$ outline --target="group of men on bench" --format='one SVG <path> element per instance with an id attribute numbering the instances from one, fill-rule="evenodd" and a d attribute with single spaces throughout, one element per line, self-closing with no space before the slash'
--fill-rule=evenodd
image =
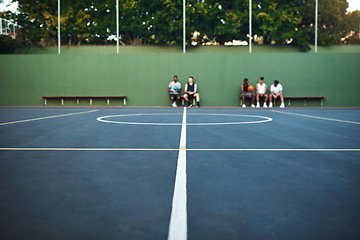
<path id="1" fill-rule="evenodd" d="M 285 107 L 284 102 L 284 98 L 282 93 L 283 89 L 282 85 L 280 84 L 278 80 L 275 80 L 273 84 L 271 85 L 270 90 L 270 97 L 268 96 L 267 91 L 267 86 L 264 82 L 264 77 L 259 77 L 259 81 L 256 85 L 256 100 L 257 102 L 256 107 L 260 109 L 260 98 L 264 99 L 263 107 L 266 108 L 268 107 L 267 104 L 268 98 L 270 98 L 269 105 L 270 108 L 273 107 L 273 100 L 276 100 L 278 97 L 281 101 L 280 108 L 284 108 Z M 245 102 L 245 98 L 251 98 L 252 103 L 250 107 L 255 107 L 254 102 L 255 100 L 255 94 L 253 90 L 249 89 L 249 80 L 245 77 L 244 82 L 241 86 L 241 90 L 242 108 L 246 108 Z"/>
<path id="2" fill-rule="evenodd" d="M 191 76 L 189 76 L 188 81 L 189 82 L 185 84 L 184 95 L 182 96 L 184 100 L 188 103 L 188 107 L 192 107 L 192 102 L 193 98 L 195 98 L 197 103 L 197 107 L 200 107 L 200 96 L 198 92 L 197 91 L 197 85 L 198 84 L 194 83 L 194 78 Z M 181 89 L 181 84 L 182 83 L 178 82 L 178 77 L 175 75 L 172 82 L 171 81 L 168 87 L 168 91 L 170 92 L 170 98 L 173 107 L 177 107 L 177 103 L 176 102 L 180 100 L 181 96 L 180 97 Z"/>
<path id="3" fill-rule="evenodd" d="M 192 99 L 195 98 L 197 103 L 197 107 L 200 107 L 200 96 L 197 90 L 197 85 L 194 81 L 194 79 L 191 75 L 188 79 L 188 83 L 185 84 L 185 88 L 183 98 L 188 104 L 190 108 L 192 105 Z M 181 84 L 178 80 L 178 77 L 175 75 L 172 82 L 171 81 L 168 87 L 168 90 L 170 94 L 170 99 L 173 107 L 177 107 L 177 103 L 181 98 Z M 270 88 L 270 99 L 269 108 L 273 107 L 273 103 L 272 101 L 278 98 L 281 100 L 280 108 L 284 108 L 284 100 L 282 92 L 284 87 L 276 79 Z M 260 77 L 259 81 L 256 85 L 256 97 L 257 103 L 256 107 L 259 108 L 260 106 L 260 98 L 264 98 L 263 108 L 267 108 L 267 102 L 269 97 L 267 93 L 267 86 L 264 82 L 264 78 Z M 255 99 L 255 94 L 252 89 L 249 89 L 249 80 L 245 77 L 244 82 L 241 86 L 241 91 L 242 107 L 246 108 L 245 102 L 245 98 L 251 98 L 252 102 L 251 107 L 255 107 L 254 103 Z"/>

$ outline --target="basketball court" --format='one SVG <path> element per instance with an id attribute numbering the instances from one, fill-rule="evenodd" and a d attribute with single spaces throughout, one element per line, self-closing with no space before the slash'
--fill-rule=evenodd
<path id="1" fill-rule="evenodd" d="M 359 224 L 360 172 L 360 109 L 306 109 L 292 108 L 280 109 L 200 108 L 114 108 L 2 107 L 0 111 L 0 191 L 0 218 L 2 239 L 66 239 L 304 239 L 356 239 L 360 237 Z"/>

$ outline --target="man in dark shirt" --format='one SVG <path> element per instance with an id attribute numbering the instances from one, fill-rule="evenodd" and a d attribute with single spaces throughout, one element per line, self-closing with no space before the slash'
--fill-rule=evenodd
<path id="1" fill-rule="evenodd" d="M 253 91 L 249 91 L 248 86 L 249 88 L 249 80 L 246 78 L 245 77 L 244 82 L 241 86 L 241 91 L 242 103 L 242 107 L 245 108 L 246 108 L 245 102 L 245 98 L 251 98 L 252 100 L 252 102 L 251 107 L 255 107 L 254 103 L 255 97 L 255 93 Z"/>
<path id="2" fill-rule="evenodd" d="M 187 102 L 189 107 L 193 106 L 192 105 L 191 101 L 188 100 L 191 99 L 195 98 L 197 103 L 197 107 L 200 107 L 200 102 L 199 104 L 200 98 L 199 93 L 197 93 L 197 85 L 198 84 L 194 83 L 194 78 L 191 76 L 190 75 L 188 82 L 185 86 L 185 91 L 184 89 L 185 94 L 183 96 L 184 100 Z"/>

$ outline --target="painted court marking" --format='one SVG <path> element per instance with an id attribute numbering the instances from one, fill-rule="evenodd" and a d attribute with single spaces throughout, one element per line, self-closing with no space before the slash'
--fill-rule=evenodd
<path id="1" fill-rule="evenodd" d="M 179 151 L 176 174 L 174 191 L 173 195 L 171 216 L 170 219 L 168 240 L 187 240 L 187 194 L 186 183 L 187 179 L 186 172 L 186 108 L 184 108 L 181 132 Z"/>
<path id="2" fill-rule="evenodd" d="M 222 125 L 231 125 L 248 124 L 263 123 L 272 121 L 273 119 L 269 117 L 261 116 L 250 115 L 236 114 L 220 114 L 198 113 L 190 113 L 186 115 L 212 116 L 216 116 L 237 117 L 242 117 L 257 118 L 261 120 L 259 120 L 239 122 L 240 121 L 234 122 L 220 122 L 198 123 L 186 123 L 187 126 L 199 126 Z M 117 117 L 121 117 L 144 116 L 149 116 L 172 115 L 182 115 L 178 113 L 163 113 L 161 114 L 128 114 L 116 115 L 104 116 L 97 118 L 97 121 L 108 123 L 126 124 L 137 125 L 144 125 L 167 126 L 178 126 L 183 125 L 180 123 L 169 123 L 139 122 L 123 121 L 105 120 L 107 119 Z"/>
<path id="3" fill-rule="evenodd" d="M 7 147 L 0 148 L 0 151 L 177 151 L 181 150 L 188 151 L 295 151 L 293 152 L 299 151 L 303 151 L 316 152 L 314 151 L 323 152 L 355 152 L 360 151 L 360 149 L 315 149 L 317 148 L 309 149 L 300 149 L 302 148 L 296 149 L 297 148 L 291 149 L 210 149 L 212 148 L 206 149 L 187 149 L 186 146 L 180 146 L 179 149 L 172 149 L 150 148 L 24 148 L 20 147 L 16 148 L 5 148 Z"/>
<path id="4" fill-rule="evenodd" d="M 334 121 L 346 123 L 356 124 L 360 124 L 360 122 L 356 122 L 343 120 L 327 118 L 314 116 L 302 114 L 293 113 L 289 112 L 284 112 L 275 110 L 271 110 L 274 112 L 286 114 L 300 116 L 311 118 L 319 119 L 323 120 Z"/>
<path id="5" fill-rule="evenodd" d="M 80 112 L 65 114 L 51 116 L 38 118 L 29 119 L 16 121 L 1 123 L 0 122 L 0 126 L 5 125 L 13 124 L 18 123 L 34 121 L 47 119 L 61 117 L 74 115 L 88 113 L 95 112 L 99 110 L 92 110 L 90 111 Z"/>

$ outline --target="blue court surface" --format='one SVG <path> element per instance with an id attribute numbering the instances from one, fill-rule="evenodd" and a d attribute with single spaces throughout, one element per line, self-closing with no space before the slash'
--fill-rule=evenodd
<path id="1" fill-rule="evenodd" d="M 214 108 L 79 108 L 35 107 L 31 108 L 0 108 L 0 239 L 184 239 L 360 239 L 360 109 L 334 109 L 276 108 L 268 109 Z"/>

